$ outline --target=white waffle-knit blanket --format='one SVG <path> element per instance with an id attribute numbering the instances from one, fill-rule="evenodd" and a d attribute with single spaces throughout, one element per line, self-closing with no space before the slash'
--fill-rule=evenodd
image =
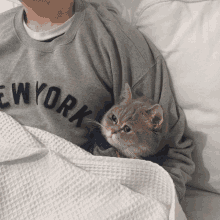
<path id="1" fill-rule="evenodd" d="M 9 116 L 4 113 L 0 112 L 0 219 L 5 220 L 98 220 L 142 220 L 185 219 L 184 215 L 176 199 L 174 185 L 168 173 L 161 167 L 153 163 L 135 159 L 118 158 L 94 156 L 86 152 L 77 146 L 68 142 L 63 139 L 44 131 L 34 128 L 22 126 Z M 175 217 L 178 213 L 179 217 Z"/>

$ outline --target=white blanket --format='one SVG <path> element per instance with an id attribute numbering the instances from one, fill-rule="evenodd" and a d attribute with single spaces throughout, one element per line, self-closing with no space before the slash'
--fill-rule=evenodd
<path id="1" fill-rule="evenodd" d="M 94 156 L 83 150 L 77 146 L 68 142 L 63 139 L 44 131 L 34 128 L 22 126 L 9 116 L 4 113 L 0 112 L 0 219 L 9 220 L 65 220 L 114 220 L 118 219 L 131 220 L 163 220 L 186 219 L 178 203 L 173 182 L 168 173 L 161 167 L 151 162 L 134 159 L 118 158 Z"/>

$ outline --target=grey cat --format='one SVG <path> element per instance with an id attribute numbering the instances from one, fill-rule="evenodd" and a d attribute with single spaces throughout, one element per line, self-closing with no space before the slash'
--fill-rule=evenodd
<path id="1" fill-rule="evenodd" d="M 145 96 L 135 99 L 132 98 L 132 94 L 130 86 L 126 82 L 125 88 L 121 95 L 121 101 L 106 112 L 101 121 L 101 123 L 95 122 L 101 126 L 101 132 L 107 141 L 112 147 L 106 150 L 102 150 L 99 146 L 95 146 L 93 153 L 94 155 L 105 156 L 121 157 L 128 158 L 135 158 L 142 159 L 156 154 L 160 149 L 159 145 L 161 140 L 163 136 L 162 126 L 163 122 L 163 109 L 159 104 L 155 103 L 150 99 L 146 98 Z"/>

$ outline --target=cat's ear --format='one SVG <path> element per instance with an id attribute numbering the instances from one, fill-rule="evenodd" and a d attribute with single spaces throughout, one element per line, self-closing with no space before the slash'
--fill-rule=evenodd
<path id="1" fill-rule="evenodd" d="M 151 108 L 150 108 L 146 110 L 147 117 L 151 119 L 152 126 L 153 130 L 158 131 L 161 129 L 163 121 L 163 111 L 162 107 L 158 104 L 153 105 Z"/>
<path id="2" fill-rule="evenodd" d="M 131 89 L 128 83 L 125 83 L 125 85 L 124 89 L 121 94 L 120 96 L 121 104 L 124 105 L 128 104 L 132 99 L 132 94 Z"/>

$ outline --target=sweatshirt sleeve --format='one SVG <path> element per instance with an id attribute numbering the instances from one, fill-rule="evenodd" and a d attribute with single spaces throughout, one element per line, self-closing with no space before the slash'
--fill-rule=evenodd
<path id="1" fill-rule="evenodd" d="M 108 42 L 108 59 L 111 65 L 111 74 L 108 78 L 112 78 L 112 86 L 115 102 L 119 99 L 120 93 L 124 84 L 129 83 L 132 87 L 132 92 L 134 96 L 140 96 L 144 95 L 149 98 L 160 104 L 164 111 L 164 121 L 163 125 L 164 133 L 165 134 L 160 146 L 162 150 L 157 158 L 156 162 L 162 166 L 169 173 L 173 180 L 176 188 L 177 194 L 180 200 L 184 197 L 186 188 L 186 183 L 191 180 L 191 176 L 195 169 L 195 165 L 191 157 L 194 146 L 192 141 L 187 134 L 188 133 L 188 129 L 184 112 L 178 104 L 175 95 L 166 62 L 158 50 L 152 42 L 140 33 L 137 29 L 133 27 L 114 13 L 109 14 L 105 8 L 100 7 L 99 13 L 101 16 L 108 32 L 112 37 L 113 43 Z"/>
<path id="2" fill-rule="evenodd" d="M 191 138 L 189 138 L 189 132 L 186 119 L 185 114 L 181 107 L 178 104 L 178 100 L 176 100 L 174 91 L 173 87 L 166 64 L 162 57 L 157 60 L 157 69 L 162 70 L 162 76 L 163 80 L 162 85 L 160 90 L 161 94 L 159 103 L 164 107 L 167 115 L 168 125 L 168 131 L 165 137 L 164 143 L 168 148 L 168 152 L 164 161 L 162 165 L 164 169 L 168 171 L 173 180 L 175 184 L 179 200 L 180 200 L 184 197 L 186 189 L 185 184 L 191 180 L 191 176 L 195 170 L 195 165 L 192 159 L 192 152 L 194 148 L 194 144 Z"/>
<path id="3" fill-rule="evenodd" d="M 191 180 L 191 176 L 195 169 L 195 165 L 192 159 L 192 152 L 194 148 L 193 141 L 187 136 L 188 130 L 187 124 L 184 112 L 178 104 L 176 99 L 169 74 L 169 72 L 165 62 L 161 55 L 157 57 L 155 65 L 150 68 L 144 77 L 141 78 L 133 87 L 133 91 L 137 94 L 143 94 L 148 96 L 149 92 L 147 85 L 149 85 L 149 81 L 155 84 L 150 86 L 151 90 L 154 90 L 152 97 L 155 101 L 161 105 L 164 111 L 164 126 L 165 135 L 161 143 L 162 150 L 155 157 L 158 164 L 162 165 L 165 170 L 169 173 L 174 182 L 179 200 L 180 200 L 184 197 L 186 189 L 186 183 Z"/>

